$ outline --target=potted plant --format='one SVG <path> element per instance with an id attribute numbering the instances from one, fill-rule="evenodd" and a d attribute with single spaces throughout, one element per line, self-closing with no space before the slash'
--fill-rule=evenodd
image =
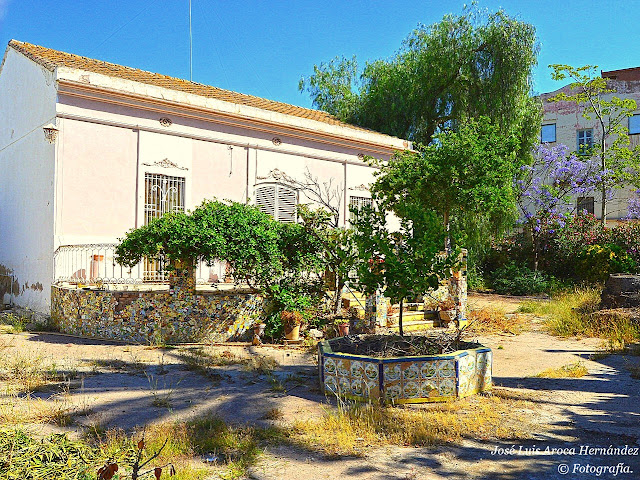
<path id="1" fill-rule="evenodd" d="M 347 336 L 349 333 L 350 322 L 349 319 L 345 318 L 337 318 L 334 323 L 336 327 L 338 332 L 338 336 L 342 337 L 343 336 Z"/>
<path id="2" fill-rule="evenodd" d="M 438 316 L 441 324 L 445 325 L 452 321 L 456 320 L 456 308 L 455 303 L 451 297 L 447 297 L 446 299 L 440 301 L 437 306 Z"/>
<path id="3" fill-rule="evenodd" d="M 303 316 L 301 312 L 294 310 L 289 311 L 284 311 L 280 313 L 286 340 L 295 341 L 299 340 L 300 327 L 303 322 Z"/>

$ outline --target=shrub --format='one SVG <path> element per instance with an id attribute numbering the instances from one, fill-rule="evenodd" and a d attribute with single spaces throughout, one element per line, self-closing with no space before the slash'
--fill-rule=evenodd
<path id="1" fill-rule="evenodd" d="M 594 282 L 604 282 L 611 273 L 628 273 L 635 272 L 638 266 L 636 262 L 622 247 L 612 244 L 600 245 L 596 244 L 586 246 L 581 249 L 577 257 L 576 268 L 576 272 L 579 278 Z"/>
<path id="2" fill-rule="evenodd" d="M 534 295 L 544 293 L 548 293 L 557 286 L 557 281 L 552 277 L 540 271 L 534 271 L 525 266 L 519 266 L 514 263 L 510 263 L 493 271 L 491 282 L 493 289 L 498 293 L 502 294 L 525 295 Z"/>

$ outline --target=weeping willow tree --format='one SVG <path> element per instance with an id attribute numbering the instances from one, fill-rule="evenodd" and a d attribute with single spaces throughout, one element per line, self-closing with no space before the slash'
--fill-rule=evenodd
<path id="1" fill-rule="evenodd" d="M 539 125 L 539 109 L 534 106 L 530 97 L 530 81 L 533 67 L 537 64 L 538 46 L 533 26 L 510 17 L 502 10 L 493 13 L 481 12 L 474 6 L 464 8 L 462 15 L 447 15 L 438 23 L 428 26 L 420 25 L 405 39 L 397 53 L 389 58 L 368 62 L 359 70 L 357 58 L 338 57 L 315 66 L 313 74 L 301 79 L 299 89 L 309 93 L 315 106 L 332 114 L 344 121 L 424 144 L 430 143 L 435 133 L 443 129 L 454 128 L 464 118 L 486 116 L 497 126 L 520 132 L 522 140 L 522 152 L 528 152 Z"/>

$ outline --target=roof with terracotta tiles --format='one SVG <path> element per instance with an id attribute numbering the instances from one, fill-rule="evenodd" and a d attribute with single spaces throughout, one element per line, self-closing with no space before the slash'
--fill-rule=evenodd
<path id="1" fill-rule="evenodd" d="M 342 122 L 332 115 L 323 111 L 310 109 L 257 97 L 194 82 L 89 58 L 11 39 L 9 46 L 29 58 L 33 61 L 52 71 L 62 66 L 133 81 L 233 103 L 313 120 L 333 125 L 337 125 L 375 133 L 371 130 Z"/>

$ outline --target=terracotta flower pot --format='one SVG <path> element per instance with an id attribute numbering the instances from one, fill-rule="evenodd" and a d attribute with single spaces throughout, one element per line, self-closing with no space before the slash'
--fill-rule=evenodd
<path id="1" fill-rule="evenodd" d="M 339 336 L 347 336 L 349 333 L 349 324 L 337 324 Z"/>
<path id="2" fill-rule="evenodd" d="M 300 325 L 295 325 L 289 330 L 285 330 L 285 337 L 286 339 L 291 341 L 295 341 L 299 340 Z"/>
<path id="3" fill-rule="evenodd" d="M 442 310 L 438 311 L 439 321 L 440 319 L 441 324 L 445 325 L 452 321 L 456 319 L 456 312 L 455 308 L 450 310 Z"/>

